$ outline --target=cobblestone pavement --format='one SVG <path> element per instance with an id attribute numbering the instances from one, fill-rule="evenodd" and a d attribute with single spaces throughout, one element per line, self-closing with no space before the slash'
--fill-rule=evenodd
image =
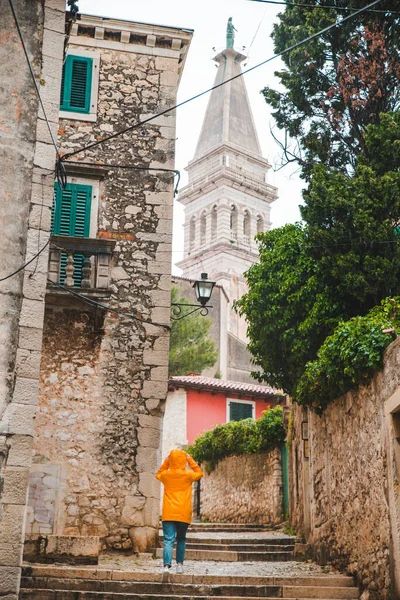
<path id="1" fill-rule="evenodd" d="M 304 576 L 308 575 L 319 576 L 338 574 L 334 569 L 319 566 L 311 562 L 299 562 L 295 561 L 281 562 L 219 562 L 209 561 L 205 562 L 197 561 L 185 561 L 184 570 L 185 574 L 204 575 L 213 575 L 218 576 L 222 575 L 243 577 L 280 576 Z M 162 571 L 162 560 L 158 559 L 153 559 L 149 556 L 139 558 L 135 555 L 125 556 L 118 554 L 105 554 L 100 557 L 99 566 L 101 568 L 124 570 L 137 572 L 156 573 Z"/>
<path id="2" fill-rule="evenodd" d="M 337 574 L 339 572 L 330 567 L 322 567 L 310 561 L 260 562 L 239 562 L 199 561 L 187 560 L 184 566 L 184 572 L 189 575 L 210 575 L 221 576 L 221 575 L 242 577 L 283 576 L 322 576 Z M 116 569 L 138 572 L 155 573 L 162 571 L 162 559 L 153 559 L 152 554 L 134 555 L 128 555 L 109 553 L 100 556 L 99 568 Z M 218 532 L 214 531 L 194 532 L 189 529 L 188 536 L 191 540 L 198 539 L 198 540 L 212 538 L 216 543 L 220 539 L 230 539 L 234 540 L 257 539 L 267 542 L 276 537 L 286 537 L 290 540 L 291 536 L 284 534 L 282 530 L 268 531 L 254 531 L 244 532 L 226 531 Z"/>

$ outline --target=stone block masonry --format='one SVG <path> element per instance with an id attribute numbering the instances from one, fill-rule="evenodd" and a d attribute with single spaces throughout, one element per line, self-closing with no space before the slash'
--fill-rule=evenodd
<path id="1" fill-rule="evenodd" d="M 33 423 L 37 403 L 40 354 L 48 254 L 47 249 L 20 274 L 0 282 L 0 491 L 0 597 L 13 600 L 18 598 L 24 532 L 24 521 L 33 434 Z M 4 234 L 0 238 L 1 277 L 14 272 L 35 255 L 48 241 L 54 176 L 55 149 L 49 141 L 38 100 L 8 1 L 0 0 L 0 133 L 0 214 Z M 61 0 L 14 0 L 14 7 L 34 72 L 41 76 L 44 106 L 53 130 L 57 128 L 57 118 L 46 95 L 58 97 L 60 92 L 65 18 L 65 2 Z M 52 64 L 44 64 L 44 52 L 51 53 Z"/>
<path id="2" fill-rule="evenodd" d="M 34 445 L 34 463 L 38 473 L 51 466 L 58 467 L 58 481 L 52 482 L 54 508 L 51 534 L 71 536 L 98 536 L 107 547 L 120 550 L 143 552 L 155 545 L 158 533 L 159 509 L 159 484 L 154 477 L 159 465 L 161 422 L 167 390 L 169 329 L 140 321 L 144 319 L 169 324 L 173 188 L 173 174 L 146 171 L 146 167 L 174 168 L 174 142 L 165 133 L 175 130 L 175 115 L 171 114 L 97 147 L 77 154 L 73 160 L 105 163 L 111 166 L 100 172 L 77 165 L 70 169 L 70 182 L 94 186 L 101 191 L 91 213 L 90 236 L 115 240 L 110 269 L 110 285 L 104 303 L 137 316 L 137 320 L 108 313 L 101 320 L 98 313 L 79 301 L 68 301 L 55 294 L 47 296 L 40 379 L 39 404 Z M 82 15 L 69 40 L 68 53 L 97 57 L 98 79 L 92 92 L 97 98 L 97 113 L 85 122 L 85 117 L 63 113 L 59 125 L 59 142 L 63 152 L 75 151 L 165 108 L 176 101 L 177 76 L 182 64 L 182 50 L 159 48 L 157 40 L 172 31 L 174 39 L 181 38 L 182 48 L 190 42 L 191 34 L 186 31 L 148 25 L 157 41 L 149 47 L 131 43 L 125 28 L 135 29 L 135 23 L 120 22 L 121 32 L 116 32 L 119 21 L 112 20 L 113 33 L 109 35 L 107 19 Z M 31 494 L 30 521 L 38 529 L 36 502 L 45 502 Z M 116 164 L 143 166 L 144 170 L 134 171 L 112 168 Z M 41 492 L 49 498 L 52 492 L 42 486 Z M 162 77 L 170 72 L 176 77 Z"/>
<path id="3" fill-rule="evenodd" d="M 329 561 L 353 575 L 363 592 L 361 600 L 397 600 L 400 596 L 400 510 L 399 497 L 400 463 L 400 432 L 398 428 L 400 411 L 400 344 L 397 340 L 386 350 L 383 371 L 375 376 L 370 383 L 332 402 L 320 417 L 297 406 L 293 406 L 292 455 L 292 479 L 291 522 L 298 533 L 305 535 L 318 562 L 324 564 Z"/>
<path id="4" fill-rule="evenodd" d="M 277 449 L 268 453 L 228 457 L 217 464 L 215 470 L 205 475 L 201 481 L 200 501 L 201 505 L 201 517 L 211 522 L 277 524 L 283 521 L 281 452 Z"/>

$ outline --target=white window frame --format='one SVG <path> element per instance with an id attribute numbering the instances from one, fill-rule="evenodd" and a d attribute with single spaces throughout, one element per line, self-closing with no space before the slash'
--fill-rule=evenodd
<path id="1" fill-rule="evenodd" d="M 83 185 L 87 185 L 92 187 L 92 195 L 90 217 L 89 238 L 94 239 L 97 237 L 98 227 L 99 202 L 100 192 L 100 180 L 98 179 L 87 177 L 81 177 L 73 175 L 68 175 L 68 182 L 72 184 Z"/>
<path id="2" fill-rule="evenodd" d="M 230 404 L 231 402 L 244 404 L 251 404 L 253 408 L 252 409 L 252 419 L 255 419 L 256 407 L 256 402 L 254 401 L 243 400 L 241 399 L 227 398 L 226 401 L 226 423 L 230 422 Z"/>
<path id="3" fill-rule="evenodd" d="M 67 51 L 67 55 L 80 56 L 92 59 L 92 77 L 91 86 L 90 109 L 90 113 L 84 113 L 60 110 L 59 113 L 59 118 L 64 119 L 77 120 L 89 122 L 95 122 L 97 119 L 98 96 L 100 61 L 100 51 L 87 51 L 76 49 L 72 47 Z"/>

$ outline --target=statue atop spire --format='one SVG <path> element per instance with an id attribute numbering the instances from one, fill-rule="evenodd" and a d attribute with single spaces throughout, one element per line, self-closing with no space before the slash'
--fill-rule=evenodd
<path id="1" fill-rule="evenodd" d="M 232 22 L 232 17 L 229 17 L 227 24 L 226 35 L 226 47 L 229 48 L 233 48 L 234 46 L 235 31 L 237 31 Z"/>

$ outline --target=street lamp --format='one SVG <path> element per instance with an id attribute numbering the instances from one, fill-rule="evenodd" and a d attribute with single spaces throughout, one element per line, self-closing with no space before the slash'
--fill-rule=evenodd
<path id="1" fill-rule="evenodd" d="M 208 279 L 208 273 L 201 273 L 201 280 L 196 280 L 193 286 L 197 301 L 201 304 L 172 303 L 171 306 L 171 320 L 179 320 L 184 318 L 195 312 L 200 311 L 201 316 L 206 316 L 212 306 L 205 306 L 211 298 L 212 292 L 215 285 L 215 282 Z M 183 312 L 181 307 L 191 307 L 194 309 Z"/>
<path id="2" fill-rule="evenodd" d="M 196 281 L 193 285 L 197 301 L 203 306 L 205 306 L 211 298 L 212 292 L 216 283 L 208 279 L 208 273 L 201 273 L 201 279 Z"/>

